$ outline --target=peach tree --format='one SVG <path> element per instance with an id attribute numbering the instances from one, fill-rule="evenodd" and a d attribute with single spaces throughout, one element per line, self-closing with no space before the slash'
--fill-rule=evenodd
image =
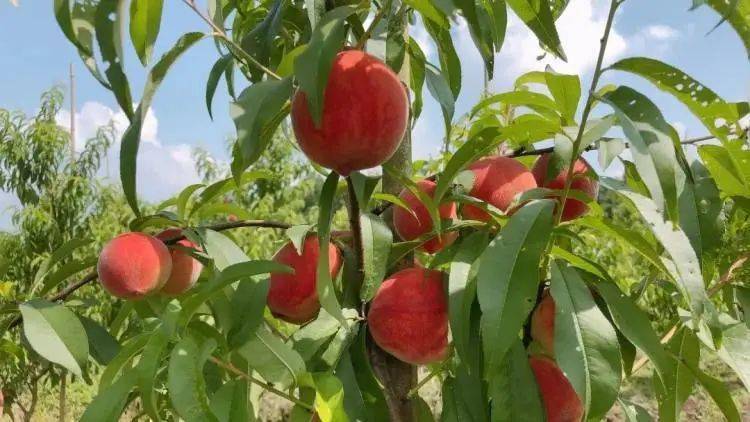
<path id="1" fill-rule="evenodd" d="M 81 419 L 88 421 L 116 420 L 132 401 L 152 420 L 241 421 L 257 418 L 259 393 L 275 394 L 293 403 L 292 420 L 430 420 L 435 417 L 418 392 L 431 379 L 441 382 L 441 420 L 530 420 L 573 421 L 602 419 L 617 402 L 630 421 L 648 417 L 644 410 L 620 398 L 621 383 L 650 361 L 660 421 L 674 421 L 696 385 L 704 388 L 730 422 L 741 418 L 725 384 L 700 369 L 701 354 L 718 356 L 750 388 L 749 334 L 744 315 L 750 304 L 747 287 L 735 276 L 748 258 L 746 251 L 728 263 L 717 260 L 726 223 L 747 219 L 750 208 L 750 155 L 745 127 L 749 103 L 730 103 L 679 69 L 649 57 L 634 57 L 603 63 L 613 19 L 624 0 L 611 1 L 590 87 L 583 89 L 580 78 L 546 69 L 520 75 L 510 91 L 486 95 L 471 110 L 460 133 L 452 133 L 462 68 L 450 30 L 464 21 L 492 79 L 495 55 L 503 46 L 508 12 L 516 13 L 549 54 L 566 59 L 554 24 L 568 3 L 563 0 L 393 0 L 356 2 L 336 0 L 182 1 L 209 31 L 186 33 L 156 61 L 152 57 L 164 9 L 163 0 L 54 1 L 57 23 L 93 75 L 114 96 L 130 122 L 119 147 L 122 190 L 133 213 L 129 232 L 112 236 L 88 274 L 43 298 L 33 295 L 3 308 L 4 330 L 22 330 L 24 347 L 81 377 L 98 371 L 98 392 Z M 208 114 L 219 82 L 224 79 L 232 100 L 230 112 L 237 129 L 229 178 L 207 185 L 192 185 L 148 214 L 137 196 L 136 176 L 141 127 L 157 90 L 178 57 L 198 42 L 215 42 L 218 57 L 205 83 Z M 267 222 L 221 201 L 225 194 L 275 176 L 254 168 L 279 127 L 291 124 L 300 150 L 321 175 L 317 221 Z M 682 140 L 651 99 L 629 86 L 599 85 L 603 72 L 626 72 L 644 79 L 685 105 L 706 128 L 705 137 Z M 441 107 L 447 136 L 443 158 L 430 173 L 411 164 L 412 128 L 422 110 L 424 86 Z M 612 239 L 637 253 L 653 272 L 638 285 L 623 285 L 586 253 L 585 233 Z M 118 314 L 83 324 L 67 302 L 83 287 L 101 289 L 126 302 Z M 232 239 L 234 230 L 285 230 L 288 240 L 274 256 L 252 258 Z M 679 311 L 666 333 L 657 332 L 638 301 L 647 287 L 665 290 Z M 693 3 L 714 9 L 750 48 L 750 2 L 708 0 Z M 123 65 L 122 25 L 127 21 L 132 46 L 146 69 L 146 84 L 136 106 Z M 596 199 L 604 188 L 643 219 L 645 231 L 614 223 Z M 602 169 L 618 159 L 625 169 L 622 179 L 597 176 L 580 154 L 596 148 Z M 423 26 L 438 50 L 434 64 L 408 32 L 416 25 Z M 52 254 L 45 266 L 57 269 L 77 244 L 73 241 Z M 345 228 L 331 223 L 342 206 L 349 217 Z M 698 144 L 699 159 L 687 156 L 683 144 Z M 236 93 L 234 75 L 245 77 L 247 87 Z M 201 217 L 225 211 L 227 219 Z M 380 176 L 362 170 L 381 167 Z M 428 367 L 419 380 L 417 366 Z"/>

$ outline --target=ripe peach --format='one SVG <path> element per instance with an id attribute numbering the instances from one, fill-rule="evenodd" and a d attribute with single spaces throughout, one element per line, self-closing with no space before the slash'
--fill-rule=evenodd
<path id="1" fill-rule="evenodd" d="M 192 257 L 185 251 L 178 248 L 170 248 L 170 252 L 172 260 L 172 270 L 168 279 L 161 291 L 164 294 L 174 296 L 182 294 L 194 286 L 201 273 L 203 266 L 199 261 Z M 181 234 L 182 230 L 173 228 L 162 231 L 156 237 L 163 241 L 177 236 Z M 181 239 L 175 244 L 188 248 L 199 249 L 197 245 L 188 239 Z"/>
<path id="2" fill-rule="evenodd" d="M 163 242 L 152 236 L 138 232 L 129 232 L 120 235 L 108 242 L 102 250 L 99 257 L 97 267 L 98 277 L 104 289 L 114 296 L 124 299 L 139 299 L 158 291 L 163 287 L 170 275 L 172 268 L 172 261 L 169 251 Z"/>
<path id="3" fill-rule="evenodd" d="M 367 319 L 369 330 L 375 342 L 383 349 L 402 361 L 413 364 L 426 364 L 444 360 L 448 355 L 448 325 L 447 302 L 442 272 L 421 268 L 408 268 L 392 275 L 383 282 L 371 304 Z"/>
<path id="4" fill-rule="evenodd" d="M 548 355 L 554 356 L 554 333 L 555 305 L 553 299 L 547 289 L 543 295 L 542 299 L 533 312 L 531 319 L 531 335 L 533 339 L 539 343 Z"/>
<path id="5" fill-rule="evenodd" d="M 592 199 L 596 199 L 598 192 L 598 182 L 586 174 L 592 169 L 582 157 L 575 162 L 573 170 L 573 179 L 571 183 L 571 190 L 577 190 Z M 551 189 L 564 189 L 566 178 L 567 168 L 562 170 L 554 179 L 547 180 L 547 169 L 551 158 L 551 154 L 543 154 L 536 162 L 532 169 L 532 172 L 539 186 Z M 569 221 L 582 216 L 587 212 L 588 206 L 583 202 L 577 199 L 567 197 L 565 203 L 561 217 L 562 221 Z"/>
<path id="6" fill-rule="evenodd" d="M 580 399 L 571 384 L 553 360 L 545 356 L 533 356 L 529 358 L 529 363 L 534 374 L 541 394 L 542 401 L 544 405 L 548 422 L 579 422 L 583 419 L 584 410 Z"/>
<path id="7" fill-rule="evenodd" d="M 308 108 L 307 95 L 300 89 L 293 98 L 291 114 L 294 131 L 300 148 L 311 160 L 324 167 L 332 169 L 344 177 L 351 172 L 380 165 L 393 155 L 403 138 L 407 124 L 409 107 L 405 89 L 396 74 L 385 64 L 373 56 L 357 50 L 339 52 L 333 63 L 325 91 L 320 125 L 316 125 Z"/>
<path id="8" fill-rule="evenodd" d="M 427 209 L 417 196 L 408 189 L 404 189 L 400 194 L 400 198 L 406 202 L 417 217 L 400 207 L 396 207 L 393 212 L 393 221 L 395 229 L 399 236 L 404 240 L 412 240 L 433 231 L 433 222 Z M 422 245 L 422 249 L 429 253 L 434 253 L 453 243 L 458 236 L 458 232 L 448 232 L 435 237 L 426 242 Z M 449 219 L 457 217 L 457 207 L 454 202 L 442 204 L 439 208 L 439 214 L 442 219 Z M 436 187 L 436 183 L 427 179 L 417 182 L 418 188 L 429 196 L 433 198 Z"/>
<path id="9" fill-rule="evenodd" d="M 272 260 L 295 269 L 295 274 L 271 274 L 267 303 L 274 316 L 291 323 L 300 324 L 309 321 L 315 317 L 319 311 L 320 305 L 317 294 L 316 281 L 317 264 L 320 251 L 318 237 L 314 235 L 308 235 L 303 244 L 302 255 L 298 254 L 294 245 L 290 242 L 284 245 L 276 254 Z M 342 265 L 342 256 L 337 247 L 329 242 L 328 248 L 329 270 L 332 278 L 336 277 Z"/>
<path id="10" fill-rule="evenodd" d="M 473 186 L 469 194 L 474 197 L 484 201 L 503 211 L 507 212 L 510 205 L 517 195 L 527 190 L 538 187 L 532 174 L 523 164 L 511 158 L 500 156 L 490 156 L 475 162 L 468 167 L 474 174 L 474 181 Z M 488 222 L 491 218 L 487 212 L 473 205 L 465 205 L 462 211 L 467 218 Z"/>

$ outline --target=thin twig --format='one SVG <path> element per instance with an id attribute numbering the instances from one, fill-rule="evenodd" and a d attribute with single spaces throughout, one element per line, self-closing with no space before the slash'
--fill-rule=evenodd
<path id="1" fill-rule="evenodd" d="M 265 66 L 245 51 L 230 38 L 224 30 L 223 28 L 218 25 L 208 16 L 200 10 L 198 8 L 194 0 L 181 0 L 190 8 L 203 20 L 212 28 L 214 36 L 224 40 L 232 54 L 236 56 L 238 54 L 242 56 L 249 64 L 261 70 L 271 77 L 272 77 L 278 80 L 282 79 L 280 76 Z"/>
<path id="2" fill-rule="evenodd" d="M 445 368 L 445 363 L 429 373 L 426 377 L 419 381 L 417 385 L 408 392 L 408 397 L 411 398 L 418 394 L 418 391 L 424 386 L 433 378 L 443 372 Z"/>
<path id="3" fill-rule="evenodd" d="M 731 282 L 736 271 L 746 263 L 750 258 L 750 252 L 749 252 L 742 255 L 731 264 L 727 271 L 723 274 L 715 285 L 708 292 L 710 296 L 712 296 L 717 293 L 725 286 Z"/>
<path id="4" fill-rule="evenodd" d="M 623 0 L 612 0 L 603 35 L 600 41 L 600 47 L 595 69 L 591 83 L 587 100 L 582 114 L 581 121 L 575 141 L 573 143 L 573 150 L 572 159 L 568 167 L 563 192 L 559 202 L 563 205 L 556 208 L 555 217 L 556 224 L 559 224 L 563 213 L 564 205 L 570 192 L 576 160 L 579 154 L 583 136 L 589 115 L 592 109 L 595 101 L 594 94 L 597 88 L 599 80 L 603 71 L 602 69 L 604 57 L 616 10 Z"/>
<path id="5" fill-rule="evenodd" d="M 267 383 L 246 373 L 228 362 L 223 361 L 213 356 L 208 359 L 215 364 L 231 373 L 249 381 L 278 396 L 286 399 L 293 403 L 310 411 L 314 410 L 311 405 L 293 396 L 275 388 Z"/>

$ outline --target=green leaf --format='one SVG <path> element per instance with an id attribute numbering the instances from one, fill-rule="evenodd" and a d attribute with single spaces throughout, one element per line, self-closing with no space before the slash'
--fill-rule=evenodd
<path id="1" fill-rule="evenodd" d="M 203 38 L 204 34 L 197 32 L 184 34 L 170 50 L 161 57 L 148 74 L 140 104 L 131 119 L 131 123 L 123 134 L 120 152 L 120 175 L 124 193 L 128 203 L 137 216 L 141 215 L 138 204 L 136 186 L 137 156 L 141 138 L 141 131 L 143 123 L 156 91 L 163 80 L 172 64 L 190 47 Z M 108 74 L 115 66 L 110 66 L 107 70 Z M 113 86 L 117 85 L 113 82 Z"/>
<path id="2" fill-rule="evenodd" d="M 218 59 L 210 71 L 206 86 L 206 92 L 205 96 L 207 109 L 210 117 L 213 121 L 212 107 L 213 99 L 219 81 L 221 77 L 226 71 L 233 60 L 233 56 L 227 55 Z"/>
<path id="3" fill-rule="evenodd" d="M 159 32 L 161 21 L 163 4 L 163 0 L 132 0 L 130 6 L 130 34 L 133 45 L 140 60 L 143 65 L 147 65 L 153 50 L 153 46 L 157 38 Z"/>
<path id="4" fill-rule="evenodd" d="M 286 53 L 281 59 L 278 66 L 277 65 L 276 73 L 283 78 L 294 75 L 294 63 L 298 56 L 307 49 L 307 44 L 301 44 Z"/>
<path id="5" fill-rule="evenodd" d="M 194 192 L 206 186 L 202 183 L 198 183 L 189 185 L 182 190 L 177 197 L 175 202 L 177 213 L 180 218 L 187 218 L 186 208 L 188 203 Z"/>
<path id="6" fill-rule="evenodd" d="M 212 258 L 217 269 L 221 271 L 232 265 L 244 262 L 249 261 L 248 256 L 228 237 L 218 232 L 211 230 L 206 230 L 203 237 L 206 253 Z"/>
<path id="7" fill-rule="evenodd" d="M 596 289 L 604 299 L 610 312 L 613 321 L 620 332 L 648 357 L 655 367 L 662 384 L 666 388 L 657 395 L 661 407 L 675 408 L 676 395 L 674 375 L 676 363 L 663 347 L 659 338 L 651 326 L 648 315 L 637 307 L 633 301 L 624 294 L 620 290 L 614 283 L 602 281 L 595 285 Z"/>
<path id="8" fill-rule="evenodd" d="M 576 271 L 560 261 L 554 261 L 552 265 L 552 278 L 550 290 L 555 304 L 555 322 L 554 339 L 555 359 L 582 401 L 586 414 L 586 418 L 596 420 L 604 416 L 614 403 L 618 395 L 622 373 L 620 352 L 616 332 L 607 319 L 598 309 L 588 288 Z"/>
<path id="9" fill-rule="evenodd" d="M 413 92 L 413 101 L 411 107 L 411 112 L 413 121 L 417 120 L 421 113 L 423 104 L 422 93 L 425 80 L 425 74 L 426 58 L 418 43 L 410 36 L 407 49 L 410 55 L 409 68 L 409 84 Z"/>
<path id="10" fill-rule="evenodd" d="M 448 29 L 450 25 L 447 18 L 443 12 L 434 5 L 432 1 L 428 0 L 405 0 L 404 2 L 413 9 L 420 13 L 425 18 L 431 21 L 440 27 Z"/>
<path id="11" fill-rule="evenodd" d="M 192 337 L 184 337 L 173 349 L 169 360 L 167 384 L 172 405 L 178 414 L 187 421 L 218 421 L 210 409 L 206 389 L 206 383 L 204 378 L 203 369 L 208 356 L 202 356 L 201 349 Z"/>
<path id="12" fill-rule="evenodd" d="M 278 35 L 281 28 L 283 15 L 288 2 L 285 0 L 275 0 L 269 4 L 263 20 L 255 25 L 242 39 L 240 45 L 243 51 L 253 57 L 259 62 L 263 64 L 267 64 L 275 49 L 275 40 Z M 259 69 L 252 67 L 248 69 L 254 82 L 259 82 L 264 73 Z"/>
<path id="13" fill-rule="evenodd" d="M 539 265 L 552 230 L 554 201 L 550 200 L 538 200 L 529 203 L 513 214 L 507 224 L 489 244 L 480 258 L 477 286 L 477 295 L 482 312 L 482 330 L 485 361 L 485 372 L 487 377 L 502 370 L 504 357 L 512 345 L 534 305 L 540 278 Z"/>
<path id="14" fill-rule="evenodd" d="M 288 100 L 292 92 L 292 80 L 290 76 L 281 80 L 266 80 L 253 84 L 242 92 L 237 101 L 230 104 L 230 115 L 234 121 L 237 131 L 237 140 L 243 169 L 257 161 L 266 149 L 271 139 L 271 136 L 262 136 L 264 128 L 268 127 Z"/>
<path id="15" fill-rule="evenodd" d="M 82 375 L 82 367 L 86 364 L 89 355 L 88 340 L 84 327 L 74 313 L 64 306 L 39 299 L 34 299 L 18 306 L 23 319 L 23 332 L 30 345 L 40 356 L 69 370 L 78 376 Z"/>
<path id="16" fill-rule="evenodd" d="M 238 192 L 247 185 L 261 179 L 273 179 L 274 175 L 270 170 L 255 170 L 242 173 L 239 178 L 235 177 L 227 178 L 214 183 L 206 187 L 200 194 L 188 215 L 191 216 L 215 199 L 233 190 Z"/>
<path id="17" fill-rule="evenodd" d="M 692 371 L 687 367 L 695 367 L 698 363 L 700 359 L 700 346 L 697 338 L 690 332 L 686 332 L 686 328 L 681 328 L 677 333 L 667 344 L 667 350 L 674 356 L 678 363 L 674 368 L 674 375 L 673 379 L 675 383 L 676 399 L 674 409 L 660 409 L 660 413 L 664 411 L 668 411 L 671 418 L 672 413 L 678 417 L 685 402 L 692 393 L 695 383 L 695 377 Z M 664 387 L 657 382 L 656 389 Z"/>
<path id="18" fill-rule="evenodd" d="M 290 239 L 296 250 L 298 255 L 302 255 L 304 242 L 308 234 L 312 229 L 314 225 L 297 225 L 291 227 L 285 231 L 286 236 Z"/>
<path id="19" fill-rule="evenodd" d="M 474 419 L 474 413 L 484 412 L 484 398 L 481 389 L 481 379 L 479 379 L 479 391 L 467 391 L 466 386 L 460 384 L 457 378 L 449 377 L 443 382 L 442 389 L 442 402 L 443 406 L 441 418 L 442 422 L 478 421 L 487 420 L 486 415 L 481 419 Z"/>
<path id="20" fill-rule="evenodd" d="M 117 101 L 125 114 L 132 122 L 135 116 L 133 111 L 132 98 L 127 77 L 124 71 L 123 53 L 120 35 L 123 22 L 120 12 L 125 0 L 105 0 L 100 2 L 96 10 L 95 23 L 95 32 L 102 59 L 105 64 L 105 74 Z"/>
<path id="21" fill-rule="evenodd" d="M 743 171 L 741 167 L 736 166 L 736 162 L 730 150 L 721 146 L 715 145 L 703 145 L 698 148 L 699 154 L 721 192 L 723 194 L 727 196 L 735 196 L 750 197 L 750 182 Z"/>
<path id="22" fill-rule="evenodd" d="M 657 107 L 644 95 L 628 87 L 621 86 L 605 95 L 604 99 L 614 110 L 620 125 L 630 142 L 630 148 L 636 168 L 648 189 L 659 210 L 666 213 L 672 221 L 677 221 L 678 217 L 676 178 L 677 162 L 673 140 L 677 138 L 676 132 L 664 119 Z"/>
<path id="23" fill-rule="evenodd" d="M 368 414 L 372 416 L 372 421 L 388 420 L 388 414 L 386 400 L 384 396 L 383 391 L 372 369 L 367 350 L 367 337 L 366 326 L 363 326 L 348 351 L 354 371 L 355 376 Z"/>
<path id="24" fill-rule="evenodd" d="M 626 422 L 652 422 L 652 419 L 648 411 L 642 407 L 636 404 L 618 398 L 618 402 L 623 412 L 624 417 Z"/>
<path id="25" fill-rule="evenodd" d="M 348 176 L 353 186 L 356 197 L 361 209 L 367 208 L 374 191 L 380 181 L 381 177 L 379 176 L 368 176 L 356 171 Z"/>
<path id="26" fill-rule="evenodd" d="M 686 367 L 687 369 L 714 401 L 729 422 L 739 422 L 741 417 L 737 407 L 727 386 L 724 382 L 707 374 L 700 369 L 698 360 L 700 350 L 698 340 L 694 333 L 683 328 L 681 331 L 681 343 L 687 344 L 693 355 L 691 359 L 681 358 L 681 367 Z"/>
<path id="27" fill-rule="evenodd" d="M 494 50 L 493 45 L 494 37 L 492 20 L 485 6 L 485 2 L 472 0 L 453 0 L 454 5 L 461 11 L 467 23 L 468 28 L 472 38 L 484 62 L 486 73 L 489 79 L 492 79 L 494 68 Z"/>
<path id="28" fill-rule="evenodd" d="M 305 362 L 310 362 L 325 344 L 330 341 L 332 336 L 336 334 L 341 326 L 338 320 L 333 317 L 324 310 L 321 310 L 316 319 L 295 331 L 290 340 L 289 344 L 298 352 Z"/>
<path id="29" fill-rule="evenodd" d="M 135 370 L 138 375 L 138 387 L 144 410 L 153 420 L 160 420 L 159 411 L 155 392 L 157 373 L 161 365 L 162 356 L 166 350 L 168 343 L 174 335 L 176 330 L 176 325 L 181 309 L 178 301 L 174 300 L 167 305 L 161 317 L 161 322 L 159 326 L 153 333 L 145 346 Z"/>
<path id="30" fill-rule="evenodd" d="M 455 111 L 455 101 L 450 89 L 448 82 L 440 70 L 429 64 L 426 67 L 426 79 L 428 89 L 432 96 L 437 100 L 441 107 L 444 121 L 445 135 L 449 139 L 452 126 L 452 121 Z"/>
<path id="31" fill-rule="evenodd" d="M 506 0 L 510 7 L 515 13 L 537 37 L 541 44 L 558 57 L 567 62 L 567 60 L 556 29 L 549 2 L 549 0 Z"/>
<path id="32" fill-rule="evenodd" d="M 672 276 L 672 274 L 662 261 L 660 257 L 660 253 L 656 250 L 655 246 L 639 233 L 637 231 L 615 225 L 602 219 L 587 217 L 575 220 L 575 224 L 590 228 L 612 236 L 618 239 L 631 247 L 649 262 L 666 275 Z"/>
<path id="33" fill-rule="evenodd" d="M 125 369 L 130 369 L 128 365 L 136 354 L 140 352 L 147 343 L 151 330 L 137 335 L 124 342 L 119 352 L 109 363 L 101 375 L 99 382 L 99 392 L 101 394 L 105 390 L 112 385 L 115 379 L 120 372 L 124 374 L 131 373 L 135 374 L 135 371 L 128 371 Z M 137 378 L 133 380 L 134 384 L 137 382 Z"/>
<path id="34" fill-rule="evenodd" d="M 344 392 L 342 383 L 338 378 L 329 373 L 317 373 L 313 374 L 307 374 L 303 379 L 303 385 L 311 387 L 315 389 L 314 408 L 318 418 L 323 422 L 344 422 L 348 420 L 344 407 Z"/>
<path id="35" fill-rule="evenodd" d="M 747 390 L 750 390 L 750 357 L 747 353 L 750 348 L 750 331 L 745 324 L 736 324 L 723 332 L 722 342 L 722 346 L 718 351 L 718 356 L 735 371 Z"/>
<path id="36" fill-rule="evenodd" d="M 231 299 L 231 317 L 232 325 L 227 337 L 230 347 L 235 348 L 247 342 L 262 324 L 268 291 L 270 286 L 269 278 L 260 279 L 254 278 L 250 279 L 238 285 Z"/>
<path id="37" fill-rule="evenodd" d="M 73 25 L 70 6 L 70 0 L 54 0 L 54 12 L 58 25 L 68 40 L 72 43 L 80 50 L 87 53 L 88 55 L 92 54 L 91 50 L 86 48 L 87 47 L 80 43 L 76 35 Z"/>
<path id="38" fill-rule="evenodd" d="M 297 381 L 305 372 L 305 363 L 300 355 L 290 346 L 269 332 L 261 326 L 256 332 L 251 339 L 237 350 L 250 366 L 262 376 L 266 381 L 271 382 L 283 388 L 287 388 Z"/>
<path id="39" fill-rule="evenodd" d="M 405 38 L 407 25 L 407 8 L 401 7 L 393 13 L 389 14 L 387 24 L 387 31 L 385 47 L 385 62 L 394 72 L 399 73 L 403 65 L 407 47 L 405 42 Z"/>
<path id="40" fill-rule="evenodd" d="M 424 25 L 436 44 L 437 48 L 440 65 L 440 72 L 448 83 L 454 99 L 457 99 L 460 92 L 462 79 L 461 74 L 461 63 L 455 48 L 450 31 L 434 24 L 429 21 L 425 21 Z"/>
<path id="41" fill-rule="evenodd" d="M 503 364 L 490 386 L 490 393 L 492 397 L 492 421 L 500 421 L 542 422 L 546 420 L 540 394 L 536 380 L 529 363 L 528 357 L 521 342 L 514 335 L 513 343 L 505 357 Z"/>
<path id="42" fill-rule="evenodd" d="M 110 333 L 107 329 L 95 321 L 87 317 L 81 316 L 79 318 L 86 332 L 89 344 L 89 350 L 92 357 L 101 365 L 107 365 L 120 352 L 120 344 Z"/>
<path id="43" fill-rule="evenodd" d="M 375 215 L 367 213 L 363 213 L 360 217 L 360 222 L 362 234 L 363 263 L 364 277 L 360 293 L 360 299 L 364 302 L 368 302 L 373 298 L 385 276 L 390 252 L 393 241 L 393 234 L 385 222 L 379 217 Z"/>
<path id="44" fill-rule="evenodd" d="M 92 239 L 84 239 L 76 238 L 66 242 L 58 248 L 45 260 L 42 263 L 35 274 L 33 282 L 29 294 L 33 296 L 36 290 L 40 287 L 55 265 L 68 258 L 74 253 L 76 249 L 91 243 Z"/>
<path id="45" fill-rule="evenodd" d="M 318 261 L 316 275 L 316 287 L 321 307 L 341 322 L 345 326 L 349 326 L 344 318 L 341 307 L 336 296 L 336 292 L 331 278 L 329 266 L 329 259 L 327 253 L 320 253 Z M 339 177 L 335 172 L 330 172 L 325 181 L 321 190 L 319 203 L 318 234 L 319 243 L 321 251 L 327 251 L 330 238 L 330 229 L 334 211 L 334 203 Z"/>
<path id="46" fill-rule="evenodd" d="M 690 241 L 683 231 L 672 223 L 664 220 L 660 211 L 652 200 L 629 190 L 616 182 L 612 183 L 609 179 L 604 178 L 601 184 L 630 200 L 647 223 L 655 236 L 663 246 L 666 252 L 672 259 L 674 266 L 667 266 L 680 291 L 688 303 L 691 311 L 696 321 L 705 313 L 712 317 L 713 307 L 708 298 L 704 283 L 698 258 L 690 243 Z"/>
<path id="47" fill-rule="evenodd" d="M 75 2 L 73 6 L 72 19 L 72 24 L 79 46 L 78 52 L 84 64 L 89 70 L 92 75 L 102 86 L 108 90 L 113 90 L 106 77 L 102 75 L 93 51 L 94 46 L 96 10 L 99 4 Z"/>
<path id="48" fill-rule="evenodd" d="M 640 76 L 650 81 L 658 88 L 672 95 L 686 106 L 701 121 L 711 134 L 722 140 L 726 140 L 732 137 L 736 139 L 743 131 L 738 121 L 750 111 L 747 103 L 727 103 L 713 91 L 679 69 L 655 59 L 644 57 L 634 57 L 621 60 L 609 67 L 613 69 L 629 72 Z M 748 26 L 748 37 L 750 42 L 750 26 Z M 750 2 L 746 2 L 748 7 L 750 12 Z"/>
<path id="49" fill-rule="evenodd" d="M 616 157 L 625 150 L 626 146 L 624 140 L 617 138 L 603 138 L 597 142 L 598 158 L 599 164 L 603 169 L 607 169 Z"/>
<path id="50" fill-rule="evenodd" d="M 252 415 L 252 411 L 248 397 L 248 393 L 247 381 L 238 380 L 227 382 L 221 386 L 217 392 L 211 397 L 210 406 L 212 412 L 220 422 L 241 422 L 253 420 Z"/>
<path id="51" fill-rule="evenodd" d="M 128 400 L 130 392 L 136 384 L 137 379 L 135 371 L 131 371 L 123 374 L 115 383 L 99 392 L 93 400 L 89 404 L 81 417 L 80 422 L 116 422 L 120 420 L 124 408 Z"/>
<path id="52" fill-rule="evenodd" d="M 294 66 L 294 74 L 302 90 L 306 95 L 311 116 L 316 125 L 321 124 L 324 99 L 324 94 L 332 64 L 336 54 L 340 51 L 345 39 L 346 33 L 344 23 L 347 18 L 358 10 L 356 6 L 341 6 L 326 13 L 319 22 L 315 25 L 307 48 L 296 58 Z"/>
<path id="53" fill-rule="evenodd" d="M 558 105 L 546 95 L 530 91 L 511 91 L 493 95 L 483 99 L 472 108 L 471 117 L 477 114 L 481 111 L 492 105 L 499 103 L 510 105 L 527 107 L 544 114 L 550 117 L 559 116 L 557 111 Z"/>
<path id="54" fill-rule="evenodd" d="M 569 75 L 556 73 L 550 67 L 544 72 L 546 83 L 562 115 L 570 124 L 574 123 L 576 113 L 581 94 L 581 86 L 579 77 L 576 75 Z"/>
<path id="55" fill-rule="evenodd" d="M 740 38 L 745 46 L 748 55 L 750 56 L 750 3 L 746 0 L 693 0 L 693 8 L 701 4 L 707 4 L 723 17 L 719 24 L 721 24 L 724 20 L 728 21 Z"/>
<path id="56" fill-rule="evenodd" d="M 475 232 L 460 241 L 457 251 L 451 262 L 448 283 L 449 305 L 449 319 L 454 346 L 459 357 L 465 362 L 470 353 L 470 331 L 472 306 L 475 302 L 477 285 L 476 278 L 476 267 L 475 263 L 488 244 L 488 237 L 486 232 Z"/>
<path id="57" fill-rule="evenodd" d="M 720 197 L 719 190 L 700 160 L 694 159 L 689 168 L 690 175 L 679 174 L 678 185 L 680 213 L 680 226 L 690 240 L 690 242 L 698 257 L 704 262 L 714 253 L 721 243 L 721 234 L 723 230 L 723 223 L 721 217 L 723 202 Z"/>

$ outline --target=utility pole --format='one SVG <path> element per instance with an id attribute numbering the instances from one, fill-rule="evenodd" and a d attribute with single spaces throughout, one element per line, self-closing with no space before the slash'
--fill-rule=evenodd
<path id="1" fill-rule="evenodd" d="M 75 159 L 75 150 L 76 128 L 75 115 L 76 117 L 76 91 L 75 80 L 74 67 L 71 61 L 69 68 L 70 90 L 70 146 L 69 144 L 70 152 L 70 157 L 71 161 Z"/>

